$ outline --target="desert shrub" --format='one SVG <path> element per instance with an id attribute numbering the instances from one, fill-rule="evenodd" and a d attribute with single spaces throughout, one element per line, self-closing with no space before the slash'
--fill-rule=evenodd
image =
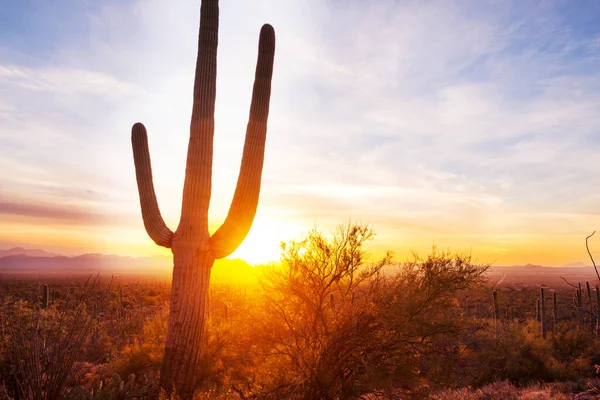
<path id="1" fill-rule="evenodd" d="M 137 374 L 146 369 L 159 369 L 164 355 L 164 344 L 166 337 L 167 328 L 168 308 L 164 307 L 160 311 L 146 318 L 140 333 L 133 335 L 133 340 L 128 344 L 116 355 L 114 360 L 110 364 L 110 369 L 121 376 L 128 376 L 132 374 Z"/>
<path id="2" fill-rule="evenodd" d="M 539 332 L 539 324 L 535 321 L 530 320 L 523 324 L 511 323 L 499 325 L 496 330 L 490 325 L 488 329 L 480 332 L 474 336 L 469 344 L 473 357 L 468 361 L 471 365 L 465 385 L 471 385 L 476 387 L 496 381 L 502 381 L 506 380 L 517 385 L 526 385 L 538 382 L 571 381 L 576 382 L 587 376 L 591 377 L 594 372 L 591 362 L 591 355 L 596 344 L 589 336 L 589 332 L 569 323 L 560 324 L 556 333 L 551 333 L 546 341 L 542 339 Z M 573 349 L 573 353 L 566 352 Z"/>
<path id="3" fill-rule="evenodd" d="M 488 267 L 472 263 L 470 256 L 438 251 L 434 248 L 431 254 L 424 258 L 414 255 L 412 259 L 400 265 L 400 270 L 395 276 L 378 281 L 373 298 L 374 308 L 377 313 L 377 319 L 382 322 L 382 330 L 393 344 L 394 356 L 393 385 L 397 388 L 413 391 L 423 387 L 431 389 L 437 386 L 448 385 L 455 386 L 461 384 L 464 371 L 464 362 L 469 336 L 482 329 L 483 325 L 477 321 L 464 316 L 457 297 L 462 292 L 484 283 L 483 274 Z"/>
<path id="4" fill-rule="evenodd" d="M 89 311 L 103 306 L 110 284 L 101 288 L 99 276 L 78 289 L 68 302 L 63 303 L 61 307 L 51 307 L 43 311 L 36 302 L 32 303 L 21 301 L 17 301 L 6 306 L 2 329 L 7 335 L 6 355 L 10 363 L 10 374 L 12 379 L 14 395 L 22 399 L 57 399 L 65 394 L 69 382 L 80 378 L 85 369 L 85 346 L 91 336 L 97 313 Z M 92 304 L 98 305 L 92 308 Z"/>
<path id="5" fill-rule="evenodd" d="M 488 330 L 477 335 L 471 343 L 475 358 L 473 363 L 478 365 L 471 382 L 475 387 L 499 380 L 502 381 L 507 380 L 513 383 L 522 385 L 533 382 L 552 380 L 554 379 L 550 366 L 555 364 L 556 360 L 552 358 L 550 344 L 539 339 L 539 328 L 535 322 L 531 321 L 525 325 L 515 324 L 508 324 L 500 325 L 496 330 L 492 327 Z"/>
<path id="6" fill-rule="evenodd" d="M 73 388 L 60 400 L 74 400 L 101 399 L 120 400 L 139 399 L 160 398 L 160 393 L 158 385 L 158 378 L 157 374 L 143 375 L 130 374 L 125 380 L 115 373 L 108 373 L 103 376 L 94 375 L 91 380 Z M 177 399 L 173 396 L 168 399 Z M 165 400 L 168 397 L 164 396 Z"/>
<path id="7" fill-rule="evenodd" d="M 432 399 L 439 400 L 513 400 L 531 399 L 542 400 L 548 399 L 559 400 L 567 400 L 572 398 L 561 392 L 559 388 L 548 385 L 540 385 L 536 384 L 529 387 L 522 388 L 514 386 L 507 381 L 499 381 L 484 386 L 480 388 L 465 388 L 453 390 L 445 390 L 431 396 Z"/>
<path id="8" fill-rule="evenodd" d="M 269 380 L 262 379 L 263 396 L 296 398 L 297 397 L 331 399 L 349 392 L 360 391 L 354 384 L 358 381 L 349 372 L 360 374 L 355 355 L 361 352 L 359 345 L 366 342 L 370 336 L 372 322 L 367 302 L 358 298 L 359 288 L 378 275 L 383 267 L 390 263 L 390 255 L 371 265 L 365 265 L 364 242 L 373 238 L 373 233 L 367 226 L 349 225 L 338 228 L 331 240 L 315 230 L 311 231 L 306 238 L 300 241 L 292 241 L 282 246 L 282 264 L 269 270 L 262 280 L 264 313 L 257 321 L 265 349 L 269 356 L 263 365 Z M 361 336 L 355 328 L 357 319 L 362 319 Z M 339 349 L 350 342 L 354 348 Z"/>
<path id="9" fill-rule="evenodd" d="M 592 333 L 587 329 L 582 328 L 576 321 L 569 320 L 558 324 L 556 330 L 549 335 L 549 339 L 556 354 L 560 359 L 569 362 L 573 361 L 578 358 L 588 355 L 593 352 L 598 352 L 599 348 Z"/>
<path id="10" fill-rule="evenodd" d="M 460 356 L 460 348 L 455 341 L 461 335 L 479 329 L 472 321 L 460 317 L 459 303 L 456 299 L 457 292 L 481 283 L 485 267 L 472 264 L 469 257 L 435 252 L 425 259 L 416 258 L 399 266 L 397 276 L 385 277 L 382 272 L 383 267 L 391 266 L 391 254 L 374 263 L 367 263 L 363 244 L 374 237 L 372 231 L 366 226 L 349 224 L 339 227 L 331 239 L 313 230 L 303 241 L 293 241 L 283 246 L 282 264 L 270 270 L 262 280 L 263 296 L 262 312 L 256 316 L 256 330 L 261 333 L 260 350 L 266 355 L 257 367 L 261 380 L 253 385 L 260 398 L 348 399 L 375 393 L 392 397 L 400 389 L 412 389 L 424 385 L 427 373 L 443 371 L 445 359 Z"/>

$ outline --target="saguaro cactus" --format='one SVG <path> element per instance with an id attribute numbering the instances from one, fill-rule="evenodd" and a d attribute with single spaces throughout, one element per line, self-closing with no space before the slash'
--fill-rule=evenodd
<path id="1" fill-rule="evenodd" d="M 573 299 L 573 301 L 577 318 L 578 322 L 578 323 L 581 327 L 583 319 L 582 310 L 582 303 L 581 290 L 577 289 L 574 294 Z"/>
<path id="2" fill-rule="evenodd" d="M 540 289 L 540 297 L 539 302 L 540 306 L 539 311 L 540 309 L 540 320 L 541 336 L 545 339 L 547 335 L 546 319 L 545 312 L 545 296 L 544 289 L 542 286 Z"/>
<path id="3" fill-rule="evenodd" d="M 591 290 L 589 282 L 586 281 L 586 286 L 588 297 L 588 309 L 589 313 L 590 327 L 592 331 L 593 332 L 595 328 L 595 321 L 593 309 L 592 298 Z"/>
<path id="4" fill-rule="evenodd" d="M 211 236 L 208 229 L 208 211 L 211 193 L 211 186 L 216 85 L 219 12 L 218 0 L 202 0 L 200 10 L 200 24 L 189 141 L 180 221 L 175 233 L 167 227 L 161 215 L 154 190 L 146 129 L 141 123 L 134 124 L 132 130 L 132 145 L 141 207 L 144 225 L 151 239 L 157 244 L 172 249 L 174 260 L 172 287 L 164 361 L 161 368 L 160 386 L 170 393 L 174 384 L 178 394 L 185 398 L 191 398 L 207 309 L 208 288 L 211 268 L 215 260 L 228 256 L 239 246 L 249 231 L 255 215 L 260 191 L 269 108 L 275 44 L 275 35 L 273 27 L 265 23 L 260 32 L 259 51 L 245 142 L 238 181 L 229 212 L 222 226 Z"/>
<path id="5" fill-rule="evenodd" d="M 553 304 L 553 329 L 556 333 L 557 331 L 558 318 L 557 309 L 557 299 L 556 292 L 553 292 L 552 302 Z"/>
<path id="6" fill-rule="evenodd" d="M 576 292 L 576 297 L 577 313 L 578 321 L 581 327 L 583 324 L 583 320 L 584 318 L 582 310 L 583 306 L 582 295 L 581 285 L 579 282 L 579 288 Z"/>
<path id="7" fill-rule="evenodd" d="M 600 329 L 600 290 L 598 289 L 598 285 L 596 285 L 596 316 L 597 314 L 598 318 L 596 318 L 596 335 L 597 337 L 600 332 L 597 331 Z"/>
<path id="8" fill-rule="evenodd" d="M 49 296 L 48 289 L 48 285 L 46 284 L 43 285 L 42 298 L 42 309 L 46 310 L 48 307 L 48 300 Z"/>

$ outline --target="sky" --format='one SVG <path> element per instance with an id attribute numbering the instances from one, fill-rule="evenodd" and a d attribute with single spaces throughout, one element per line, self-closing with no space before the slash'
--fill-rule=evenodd
<path id="1" fill-rule="evenodd" d="M 279 257 L 280 242 L 302 237 L 312 227 L 329 233 L 339 223 L 353 221 L 370 224 L 377 235 L 368 248 L 374 257 L 390 249 L 400 261 L 414 251 L 425 255 L 432 247 L 470 253 L 478 260 L 496 265 L 533 264 L 558 265 L 586 261 L 585 237 L 600 227 L 600 54 L 600 3 L 594 0 L 515 1 L 493 0 L 374 1 L 352 0 L 234 0 L 221 2 L 212 203 L 210 211 L 211 231 L 216 230 L 227 214 L 239 171 L 257 53 L 258 33 L 263 22 L 273 24 L 277 39 L 271 103 L 261 195 L 254 225 L 242 246 L 231 256 L 262 263 Z M 16 246 L 36 247 L 69 255 L 93 252 L 133 255 L 169 254 L 148 238 L 141 219 L 130 138 L 132 124 L 141 120 L 147 127 L 158 201 L 165 221 L 175 231 L 179 219 L 189 130 L 200 5 L 199 0 L 102 0 L 0 0 L 0 249 Z M 600 235 L 589 240 L 592 251 L 600 257 Z"/>

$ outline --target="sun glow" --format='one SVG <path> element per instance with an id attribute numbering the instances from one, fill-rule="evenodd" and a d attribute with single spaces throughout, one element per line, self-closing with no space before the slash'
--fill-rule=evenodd
<path id="1" fill-rule="evenodd" d="M 281 253 L 281 241 L 288 241 L 295 238 L 298 234 L 299 230 L 291 223 L 273 218 L 263 217 L 255 220 L 246 238 L 236 251 L 227 258 L 233 259 L 239 258 L 251 264 L 262 264 L 274 261 L 279 261 Z"/>

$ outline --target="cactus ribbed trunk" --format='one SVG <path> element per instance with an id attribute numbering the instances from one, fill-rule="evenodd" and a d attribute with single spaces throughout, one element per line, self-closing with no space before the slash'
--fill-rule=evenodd
<path id="1" fill-rule="evenodd" d="M 173 241 L 174 264 L 172 290 L 168 323 L 168 329 L 165 347 L 165 355 L 160 374 L 160 385 L 168 391 L 175 385 L 178 394 L 184 398 L 191 397 L 195 386 L 196 369 L 200 355 L 202 343 L 202 335 L 205 323 L 207 309 L 210 272 L 214 260 L 208 251 L 208 237 L 204 241 L 204 251 L 190 243 L 185 243 L 181 241 Z"/>
<path id="2" fill-rule="evenodd" d="M 140 122 L 133 125 L 132 132 L 132 143 L 138 188 L 144 226 L 151 239 L 157 244 L 171 249 L 174 257 L 172 288 L 164 360 L 161 369 L 160 384 L 169 394 L 175 386 L 178 395 L 187 400 L 193 396 L 197 368 L 201 350 L 203 333 L 207 311 L 210 272 L 215 260 L 226 257 L 236 250 L 250 230 L 257 208 L 260 190 L 268 119 L 275 46 L 275 34 L 272 27 L 266 23 L 261 29 L 258 50 L 258 57 L 246 136 L 237 184 L 227 217 L 219 229 L 211 236 L 208 229 L 208 210 L 211 196 L 213 148 L 219 16 L 218 0 L 203 0 L 200 9 L 200 23 L 192 110 L 181 214 L 178 229 L 174 233 L 167 227 L 160 213 L 154 189 L 146 129 Z"/>

